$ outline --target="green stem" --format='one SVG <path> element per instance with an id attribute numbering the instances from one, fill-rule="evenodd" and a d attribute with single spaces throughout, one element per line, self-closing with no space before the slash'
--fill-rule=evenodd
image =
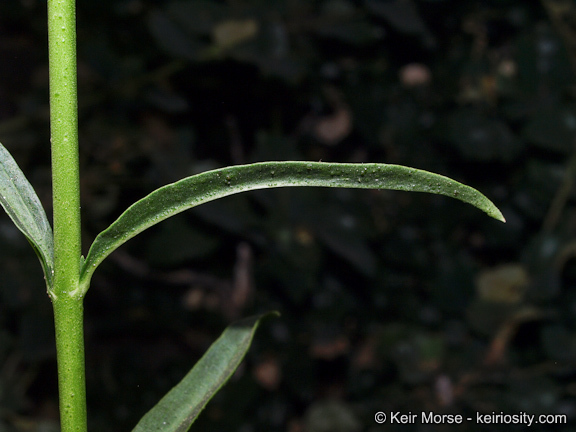
<path id="1" fill-rule="evenodd" d="M 78 290 L 81 248 L 80 239 L 80 212 L 78 146 L 78 114 L 77 105 L 75 0 L 48 0 L 48 25 L 52 159 L 54 246 L 54 284 L 50 292 L 54 307 L 62 432 L 82 432 L 87 430 L 85 386 L 83 327 L 83 296 Z"/>
<path id="2" fill-rule="evenodd" d="M 61 296 L 54 304 L 58 369 L 58 378 L 60 401 L 61 432 L 85 432 L 87 428 L 86 397 L 85 384 L 84 355 L 83 320 L 83 308 L 82 301 L 69 296 Z"/>

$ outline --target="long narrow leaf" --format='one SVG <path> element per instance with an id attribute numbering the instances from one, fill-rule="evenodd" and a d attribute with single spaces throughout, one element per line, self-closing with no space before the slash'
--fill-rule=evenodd
<path id="1" fill-rule="evenodd" d="M 48 287 L 52 287 L 53 265 L 54 258 L 52 230 L 43 207 L 35 191 L 7 149 L 0 143 L 0 204 L 18 228 L 27 238 L 35 250 L 42 264 Z"/>
<path id="2" fill-rule="evenodd" d="M 352 188 L 387 189 L 433 193 L 449 196 L 474 205 L 496 219 L 504 221 L 504 217 L 491 201 L 476 190 L 443 176 L 420 170 L 396 165 L 380 164 L 341 164 L 317 162 L 265 162 L 248 165 L 233 166 L 206 172 L 184 179 L 156 190 L 130 207 L 111 225 L 97 236 L 89 251 L 83 266 L 81 276 L 81 286 L 85 291 L 96 267 L 113 251 L 128 240 L 149 227 L 171 216 L 200 204 L 233 194 L 256 189 L 291 186 L 306 186 Z"/>
<path id="3" fill-rule="evenodd" d="M 228 380 L 241 362 L 249 348 L 255 332 L 262 318 L 271 314 L 267 314 L 244 319 L 230 325 L 184 378 L 171 390 L 139 421 L 133 432 L 152 432 L 156 431 L 169 432 L 182 432 L 187 431 L 211 398 Z"/>

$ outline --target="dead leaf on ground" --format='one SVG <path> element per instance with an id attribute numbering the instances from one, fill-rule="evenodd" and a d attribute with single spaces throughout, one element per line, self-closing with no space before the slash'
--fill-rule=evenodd
<path id="1" fill-rule="evenodd" d="M 516 304 L 522 301 L 529 283 L 529 277 L 527 272 L 524 267 L 518 264 L 507 264 L 483 271 L 477 278 L 476 283 L 477 293 L 481 300 L 500 303 Z"/>
<path id="2" fill-rule="evenodd" d="M 235 46 L 254 38 L 258 31 L 258 23 L 253 19 L 246 19 L 244 20 L 226 20 L 219 23 L 214 27 L 212 34 L 215 43 L 218 47 L 227 49 Z"/>

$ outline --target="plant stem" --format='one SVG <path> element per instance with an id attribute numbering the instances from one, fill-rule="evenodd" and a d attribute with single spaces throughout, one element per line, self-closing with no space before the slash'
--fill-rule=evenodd
<path id="1" fill-rule="evenodd" d="M 62 432 L 82 432 L 87 430 L 85 384 L 83 325 L 83 295 L 78 292 L 81 247 L 80 240 L 80 217 L 77 96 L 76 73 L 76 29 L 74 0 L 48 0 L 48 27 L 52 158 L 54 249 L 55 265 L 54 284 L 50 292 L 54 308 Z"/>
<path id="2" fill-rule="evenodd" d="M 59 398 L 61 426 L 61 432 L 85 432 L 87 428 L 84 353 L 83 326 L 83 306 L 82 301 L 70 296 L 64 295 L 53 301 L 56 332 L 56 338 L 58 369 Z"/>

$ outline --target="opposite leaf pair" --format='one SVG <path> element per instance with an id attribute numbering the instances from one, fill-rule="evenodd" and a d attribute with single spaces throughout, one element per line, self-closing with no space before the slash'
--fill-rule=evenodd
<path id="1" fill-rule="evenodd" d="M 158 189 L 131 206 L 109 227 L 97 236 L 83 264 L 80 279 L 83 295 L 87 291 L 91 277 L 96 267 L 112 252 L 121 245 L 144 230 L 169 217 L 203 203 L 234 194 L 250 190 L 276 187 L 297 186 L 386 189 L 434 193 L 453 197 L 477 207 L 496 219 L 504 221 L 503 214 L 483 195 L 474 189 L 443 176 L 403 166 L 383 164 L 341 164 L 317 162 L 266 162 L 247 165 L 227 167 L 195 175 Z M 44 210 L 34 190 L 8 151 L 0 143 L 0 203 L 16 225 L 30 241 L 40 258 L 49 289 L 54 271 L 54 257 L 52 231 Z"/>

